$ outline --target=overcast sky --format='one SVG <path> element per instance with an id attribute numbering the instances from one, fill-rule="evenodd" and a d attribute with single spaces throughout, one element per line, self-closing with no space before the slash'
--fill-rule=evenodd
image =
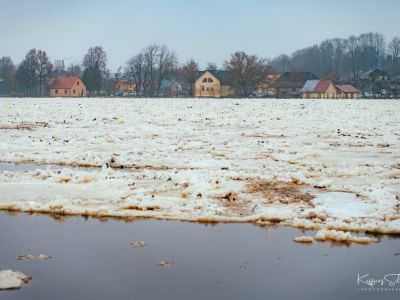
<path id="1" fill-rule="evenodd" d="M 147 45 L 154 42 L 163 43 L 176 51 L 181 61 L 191 57 L 198 61 L 203 68 L 207 62 L 214 62 L 220 65 L 233 51 L 242 50 L 270 58 L 283 53 L 289 54 L 298 49 L 313 45 L 327 38 L 344 37 L 370 31 L 377 31 L 383 33 L 389 41 L 394 35 L 400 35 L 400 0 L 394 0 L 253 0 L 70 0 L 66 1 L 50 0 L 0 0 L 0 56 L 11 56 L 17 64 L 30 48 L 39 48 L 47 51 L 52 60 L 64 59 L 66 63 L 81 63 L 84 54 L 90 46 L 100 45 L 104 47 L 108 55 L 109 67 L 114 70 Z"/>

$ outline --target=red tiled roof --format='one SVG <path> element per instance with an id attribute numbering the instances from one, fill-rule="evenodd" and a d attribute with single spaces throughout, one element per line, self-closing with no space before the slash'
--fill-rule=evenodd
<path id="1" fill-rule="evenodd" d="M 61 77 L 56 77 L 50 87 L 52 89 L 68 89 L 72 88 L 75 83 L 79 78 L 80 77 L 74 76 L 59 76 Z"/>
<path id="2" fill-rule="evenodd" d="M 351 85 L 347 84 L 348 85 L 336 85 L 336 87 L 340 92 L 347 93 L 358 93 L 359 91 L 358 89 Z"/>
<path id="3" fill-rule="evenodd" d="M 329 80 L 319 80 L 319 81 L 314 90 L 315 93 L 326 93 L 326 92 L 328 88 L 331 83 L 331 81 Z"/>

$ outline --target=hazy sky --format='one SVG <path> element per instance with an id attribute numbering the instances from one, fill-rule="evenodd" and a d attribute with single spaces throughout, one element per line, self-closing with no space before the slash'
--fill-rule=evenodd
<path id="1" fill-rule="evenodd" d="M 283 53 L 289 54 L 298 49 L 312 45 L 327 38 L 344 37 L 369 31 L 378 31 L 384 34 L 389 41 L 394 35 L 400 35 L 400 0 L 236 0 L 70 0 L 66 1 L 50 0 L 0 0 L 0 56 L 11 56 L 17 64 L 30 48 L 38 48 L 46 50 L 52 60 L 64 59 L 67 63 L 80 63 L 84 54 L 90 46 L 102 45 L 108 53 L 109 66 L 114 70 L 147 45 L 154 42 L 166 44 L 176 51 L 181 61 L 193 56 L 203 68 L 207 62 L 214 62 L 220 65 L 234 50 L 243 50 L 265 57 L 273 57 Z"/>

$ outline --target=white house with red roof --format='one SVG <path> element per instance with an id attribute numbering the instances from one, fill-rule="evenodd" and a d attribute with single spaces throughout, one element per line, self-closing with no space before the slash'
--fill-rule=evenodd
<path id="1" fill-rule="evenodd" d="M 352 86 L 348 84 L 344 85 L 334 85 L 332 81 L 328 80 L 308 80 L 305 84 L 300 93 L 302 98 L 307 99 L 357 99 L 359 94 L 359 90 Z"/>
<path id="2" fill-rule="evenodd" d="M 77 76 L 60 76 L 56 77 L 50 86 L 50 97 L 84 97 L 88 94 L 85 86 L 82 80 Z"/>

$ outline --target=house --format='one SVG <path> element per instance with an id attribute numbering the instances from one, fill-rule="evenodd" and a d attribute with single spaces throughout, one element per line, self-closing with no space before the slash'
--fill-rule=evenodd
<path id="1" fill-rule="evenodd" d="M 181 83 L 174 79 L 164 79 L 161 84 L 160 95 L 158 96 L 165 97 L 178 97 L 182 95 L 183 93 L 183 88 Z"/>
<path id="2" fill-rule="evenodd" d="M 337 99 L 358 99 L 359 97 L 360 91 L 356 88 L 353 86 L 349 84 L 344 84 L 346 85 L 336 85 L 337 95 Z"/>
<path id="3" fill-rule="evenodd" d="M 276 80 L 272 86 L 275 89 L 277 98 L 300 98 L 300 93 L 305 84 L 309 80 L 316 80 L 319 78 L 311 72 L 299 72 L 293 71 L 291 72 L 285 72 Z"/>
<path id="4" fill-rule="evenodd" d="M 336 99 L 337 95 L 336 96 L 337 92 L 335 85 L 329 80 L 308 80 L 304 85 L 304 86 L 300 92 L 301 96 L 301 98 L 306 99 Z"/>
<path id="5" fill-rule="evenodd" d="M 256 92 L 256 96 L 259 97 L 276 97 L 276 90 L 274 87 L 274 83 L 278 80 L 280 76 L 281 75 L 276 72 L 272 71 L 266 75 L 265 80 L 265 81 L 257 85 Z"/>
<path id="6" fill-rule="evenodd" d="M 392 98 L 399 98 L 400 96 L 400 75 L 399 75 L 395 77 L 391 80 L 390 89 L 390 93 Z"/>
<path id="7" fill-rule="evenodd" d="M 116 85 L 116 93 L 119 95 L 131 94 L 133 95 L 135 93 L 136 87 L 135 83 L 126 79 L 119 79 Z"/>
<path id="8" fill-rule="evenodd" d="M 212 97 L 216 98 L 223 97 L 230 97 L 234 95 L 234 91 L 232 87 L 229 82 L 229 75 L 227 71 L 213 70 L 208 70 L 206 71 L 201 71 L 196 74 L 196 80 L 194 86 L 194 91 L 193 95 L 196 97 Z"/>
<path id="9" fill-rule="evenodd" d="M 359 94 L 359 90 L 352 86 L 348 84 L 344 85 L 334 85 L 332 81 L 328 80 L 308 80 L 305 84 L 300 93 L 303 99 L 357 99 Z"/>
<path id="10" fill-rule="evenodd" d="M 59 76 L 61 77 L 56 77 L 50 86 L 50 97 L 86 97 L 87 93 L 86 87 L 80 78 L 76 76 Z"/>
<path id="11" fill-rule="evenodd" d="M 359 78 L 363 80 L 380 81 L 386 81 L 390 79 L 390 74 L 384 70 L 374 69 L 365 72 L 359 75 Z"/>

